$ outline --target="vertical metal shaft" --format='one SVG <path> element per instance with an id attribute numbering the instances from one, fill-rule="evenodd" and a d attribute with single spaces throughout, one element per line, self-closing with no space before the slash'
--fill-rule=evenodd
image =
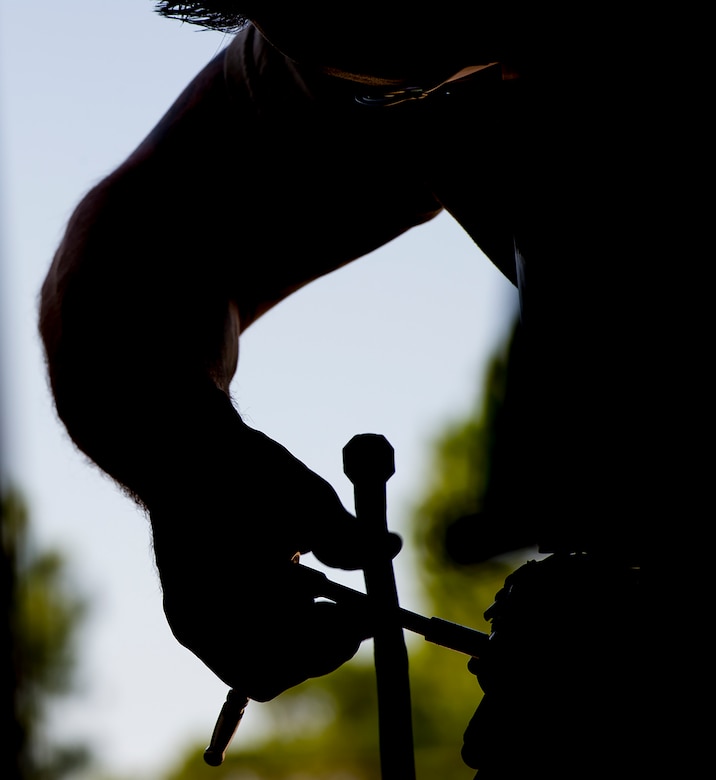
<path id="1" fill-rule="evenodd" d="M 395 471 L 393 448 L 384 436 L 376 434 L 362 434 L 352 438 L 343 449 L 344 471 L 354 486 L 356 517 L 371 529 L 375 557 L 364 569 L 366 592 L 376 623 L 374 642 L 374 653 L 378 699 L 379 738 L 382 780 L 414 780 L 415 774 L 412 714 L 407 650 L 399 614 L 399 603 L 392 562 L 388 548 L 388 533 L 386 513 L 386 483 Z"/>

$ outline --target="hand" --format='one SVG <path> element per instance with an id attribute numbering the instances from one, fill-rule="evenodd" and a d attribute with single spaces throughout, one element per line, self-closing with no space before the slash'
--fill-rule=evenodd
<path id="1" fill-rule="evenodd" d="M 639 570 L 607 555 L 556 554 L 538 561 L 530 560 L 510 574 L 485 615 L 493 624 L 486 654 L 470 660 L 467 670 L 476 676 L 484 694 L 464 733 L 462 755 L 466 765 L 479 770 L 478 777 L 512 778 L 533 776 L 543 760 L 551 780 L 575 778 L 575 767 L 580 778 L 606 778 L 617 774 L 621 777 L 641 776 L 643 753 L 633 726 L 643 720 L 643 675 L 645 655 Z"/>
<path id="2" fill-rule="evenodd" d="M 395 556 L 400 548 L 400 538 L 391 533 L 388 551 L 370 550 L 362 526 L 342 505 L 334 489 L 281 446 L 263 434 L 242 424 L 239 448 L 231 456 L 198 464 L 195 478 L 152 513 L 157 562 L 163 587 L 165 614 L 177 639 L 194 653 L 226 683 L 258 701 L 266 701 L 306 679 L 331 672 L 354 655 L 362 640 L 371 635 L 367 621 L 348 607 L 317 601 L 307 592 L 292 560 L 296 555 L 312 551 L 323 564 L 346 569 L 359 569 L 375 554 Z"/>

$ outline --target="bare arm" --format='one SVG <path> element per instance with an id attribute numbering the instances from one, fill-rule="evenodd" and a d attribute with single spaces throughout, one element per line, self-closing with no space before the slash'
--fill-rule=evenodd
<path id="1" fill-rule="evenodd" d="M 360 565 L 360 542 L 334 490 L 278 444 L 243 423 L 227 394 L 237 365 L 240 332 L 289 292 L 348 262 L 438 211 L 435 201 L 421 194 L 425 209 L 390 219 L 392 198 L 378 182 L 376 196 L 359 184 L 341 185 L 330 142 L 312 136 L 317 124 L 299 95 L 278 104 L 276 117 L 238 112 L 237 98 L 226 87 L 223 55 L 207 66 L 128 161 L 89 192 L 74 212 L 41 291 L 40 325 L 56 407 L 76 445 L 150 511 L 167 616 L 176 635 L 230 685 L 244 685 L 248 674 L 253 698 L 267 698 L 310 675 L 328 672 L 355 652 L 363 633 L 336 609 L 326 620 L 326 605 L 315 605 L 287 585 L 293 554 L 312 550 L 328 564 L 350 568 Z M 305 636 L 306 647 L 293 649 L 290 663 L 280 662 L 285 633 Z M 233 612 L 245 628 L 238 642 L 224 633 Z M 274 619 L 277 601 L 285 605 L 284 621 Z M 296 118 L 286 125 L 285 110 Z"/>

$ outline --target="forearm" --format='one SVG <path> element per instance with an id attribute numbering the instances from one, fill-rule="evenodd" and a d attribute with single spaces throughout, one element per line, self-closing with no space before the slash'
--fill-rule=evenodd
<path id="1" fill-rule="evenodd" d="M 223 290 L 183 275 L 167 276 L 167 257 L 173 250 L 170 241 L 154 241 L 141 223 L 126 227 L 135 211 L 127 209 L 125 195 L 105 183 L 88 194 L 74 214 L 45 281 L 40 298 L 40 331 L 45 348 L 48 372 L 58 413 L 76 445 L 103 469 L 146 505 L 157 499 L 160 483 L 184 464 L 188 470 L 200 451 L 206 460 L 208 453 L 229 449 L 225 431 L 238 428 L 240 421 L 226 394 L 238 355 L 238 313 Z"/>

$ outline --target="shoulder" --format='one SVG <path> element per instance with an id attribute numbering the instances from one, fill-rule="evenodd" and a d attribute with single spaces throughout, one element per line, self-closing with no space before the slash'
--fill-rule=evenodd
<path id="1" fill-rule="evenodd" d="M 314 96 L 310 87 L 294 62 L 271 44 L 253 25 L 248 25 L 236 35 L 222 54 L 224 75 L 230 96 L 237 102 L 247 101 L 258 109 L 272 105 L 295 105 L 296 102 L 313 100 Z"/>

